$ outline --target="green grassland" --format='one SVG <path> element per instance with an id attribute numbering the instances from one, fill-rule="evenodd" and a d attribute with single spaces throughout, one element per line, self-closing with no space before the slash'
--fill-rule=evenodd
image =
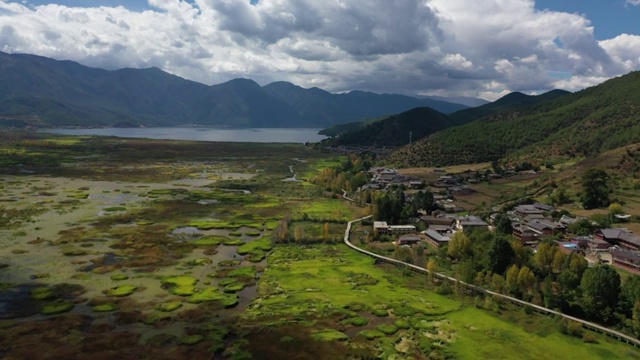
<path id="1" fill-rule="evenodd" d="M 474 307 L 467 299 L 438 295 L 422 276 L 405 273 L 394 267 L 376 264 L 374 260 L 351 250 L 342 245 L 316 245 L 307 247 L 293 246 L 279 246 L 269 258 L 269 265 L 260 282 L 257 297 L 241 318 L 241 325 L 251 329 L 249 349 L 264 351 L 280 344 L 286 336 L 297 344 L 296 351 L 303 352 L 315 347 L 313 335 L 318 331 L 330 331 L 346 335 L 339 340 L 337 346 L 347 356 L 395 357 L 400 358 L 521 359 L 589 359 L 640 358 L 640 351 L 594 333 L 593 343 L 585 343 L 582 339 L 569 337 L 557 331 L 553 318 L 525 313 L 519 308 L 510 309 L 503 305 L 496 305 L 501 314 Z M 331 358 L 335 352 L 317 354 L 318 358 Z M 270 334 L 260 342 L 257 335 Z M 300 354 L 292 352 L 293 359 Z"/>

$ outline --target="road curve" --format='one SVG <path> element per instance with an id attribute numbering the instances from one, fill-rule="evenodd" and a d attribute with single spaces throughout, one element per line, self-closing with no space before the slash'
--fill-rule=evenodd
<path id="1" fill-rule="evenodd" d="M 500 293 L 485 289 L 481 287 L 461 281 L 455 278 L 439 273 L 435 272 L 432 274 L 440 279 L 449 281 L 454 283 L 458 283 L 475 292 L 494 296 L 519 305 L 529 307 L 540 313 L 551 315 L 560 316 L 566 319 L 580 323 L 585 328 L 602 333 L 618 340 L 634 346 L 635 347 L 640 347 L 640 340 L 639 340 L 628 335 L 600 325 L 590 322 L 556 311 Z M 414 271 L 426 274 L 431 273 L 426 269 L 418 266 L 393 259 L 362 249 L 352 244 L 349 240 L 352 224 L 358 222 L 371 218 L 371 215 L 348 222 L 343 239 L 345 244 L 356 251 L 383 261 L 397 265 L 404 266 Z"/>

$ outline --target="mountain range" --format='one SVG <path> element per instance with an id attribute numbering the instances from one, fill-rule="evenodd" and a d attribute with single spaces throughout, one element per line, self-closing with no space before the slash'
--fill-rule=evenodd
<path id="1" fill-rule="evenodd" d="M 469 107 L 458 103 L 393 94 L 377 94 L 360 91 L 336 94 L 317 88 L 305 89 L 287 82 L 277 82 L 262 86 L 249 79 L 235 79 L 225 83 L 210 86 L 181 78 L 156 68 L 140 69 L 123 69 L 112 71 L 87 67 L 72 61 L 61 61 L 33 55 L 0 53 L 0 126 L 73 126 L 84 127 L 107 126 L 184 126 L 189 125 L 247 127 L 326 127 L 347 122 L 399 113 L 417 107 L 429 107 L 444 113 L 450 113 Z M 478 99 L 463 98 L 457 100 L 469 103 L 483 103 Z"/>

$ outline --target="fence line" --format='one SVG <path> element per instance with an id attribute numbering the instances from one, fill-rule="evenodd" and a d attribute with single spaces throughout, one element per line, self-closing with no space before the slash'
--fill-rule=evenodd
<path id="1" fill-rule="evenodd" d="M 548 314 L 562 317 L 566 319 L 580 323 L 584 328 L 601 333 L 636 347 L 640 347 L 640 340 L 639 340 L 628 335 L 606 327 L 590 322 L 541 306 L 490 290 L 485 289 L 479 286 L 471 284 L 465 282 L 441 273 L 433 272 L 432 275 L 440 279 L 459 284 L 474 292 L 501 298 L 517 305 L 529 307 L 538 312 L 544 314 Z M 371 218 L 372 215 L 348 222 L 344 237 L 344 243 L 349 247 L 359 252 L 385 262 L 406 267 L 413 271 L 425 274 L 429 274 L 430 270 L 411 264 L 377 254 L 360 248 L 352 244 L 349 240 L 352 224 L 358 222 Z"/>

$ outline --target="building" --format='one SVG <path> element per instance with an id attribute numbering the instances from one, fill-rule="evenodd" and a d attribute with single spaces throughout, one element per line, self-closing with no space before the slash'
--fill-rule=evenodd
<path id="1" fill-rule="evenodd" d="M 530 221 L 526 224 L 528 228 L 542 236 L 552 236 L 558 234 L 565 233 L 567 228 L 563 225 L 546 219 L 535 219 Z"/>
<path id="2" fill-rule="evenodd" d="M 441 247 L 439 246 L 447 245 L 453 236 L 454 232 L 450 231 L 442 233 L 430 228 L 422 232 L 425 236 L 426 241 L 436 247 Z"/>
<path id="3" fill-rule="evenodd" d="M 384 235 L 389 234 L 389 228 L 388 224 L 384 221 L 374 221 L 374 226 L 373 224 L 374 230 L 374 234 L 379 235 Z"/>
<path id="4" fill-rule="evenodd" d="M 635 272 L 640 272 L 640 252 L 634 251 L 630 251 L 619 249 L 612 249 L 610 253 L 611 253 L 612 257 L 612 264 L 617 267 L 623 268 L 627 270 L 631 270 Z"/>
<path id="5" fill-rule="evenodd" d="M 529 228 L 521 225 L 519 223 L 513 226 L 513 231 L 512 235 L 518 239 L 519 239 L 522 244 L 528 246 L 533 246 L 537 245 L 539 241 L 540 235 Z"/>
<path id="6" fill-rule="evenodd" d="M 418 244 L 422 242 L 422 239 L 417 235 L 402 235 L 395 241 L 395 245 L 398 246 L 410 246 Z"/>
<path id="7" fill-rule="evenodd" d="M 412 234 L 416 233 L 416 227 L 413 225 L 389 225 L 388 228 L 389 234 L 394 235 L 408 234 Z"/>
<path id="8" fill-rule="evenodd" d="M 489 225 L 488 223 L 484 222 L 481 218 L 474 216 L 466 216 L 456 219 L 455 226 L 456 230 L 462 231 L 466 233 L 476 230 L 487 230 Z"/>
<path id="9" fill-rule="evenodd" d="M 432 216 L 426 215 L 428 216 L 424 216 L 420 217 L 421 221 L 423 221 L 426 225 L 430 226 L 435 225 L 442 225 L 449 226 L 453 225 L 455 219 L 450 217 L 444 216 Z"/>
<path id="10" fill-rule="evenodd" d="M 599 230 L 594 233 L 594 238 L 600 240 L 605 241 L 612 245 L 617 245 L 624 249 L 633 251 L 640 250 L 640 236 L 630 233 L 627 229 L 621 228 L 608 228 Z"/>

